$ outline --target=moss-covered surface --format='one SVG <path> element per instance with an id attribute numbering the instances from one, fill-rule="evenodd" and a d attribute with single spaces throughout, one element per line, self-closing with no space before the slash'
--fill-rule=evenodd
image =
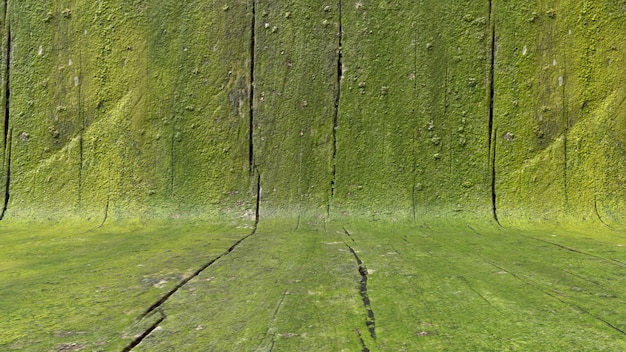
<path id="1" fill-rule="evenodd" d="M 8 0 L 0 2 L 0 134 L 0 277 L 3 349 L 171 350 L 336 350 L 624 350 L 623 295 L 626 133 L 625 99 L 626 5 L 625 0 L 443 1 L 228 1 Z M 368 311 L 375 312 L 375 339 L 366 323 Z M 370 304 L 364 306 L 364 278 Z M 167 298 L 141 317 L 161 297 Z"/>
<path id="2" fill-rule="evenodd" d="M 224 10 L 221 5 L 208 5 L 200 2 L 151 4 L 141 1 L 121 1 L 25 2 L 9 2 L 9 17 L 12 37 L 9 126 L 12 136 L 11 198 L 9 212 L 13 218 L 80 217 L 102 216 L 106 208 L 112 217 L 126 217 L 139 214 L 156 217 L 175 215 L 248 216 L 252 186 L 248 164 L 249 124 L 248 120 L 249 24 L 241 19 L 250 16 L 245 3 Z"/>
<path id="3" fill-rule="evenodd" d="M 116 1 L 97 2 L 9 1 L 3 25 L 5 104 L 2 183 L 6 184 L 9 160 L 11 164 L 8 218 L 86 218 L 102 216 L 106 208 L 112 217 L 152 216 L 251 217 L 259 174 L 262 186 L 262 211 L 266 216 L 300 218 L 300 223 L 320 224 L 335 214 L 405 219 L 436 215 L 455 216 L 465 212 L 511 224 L 527 220 L 621 222 L 623 205 L 624 83 L 624 4 L 617 2 L 538 1 L 513 4 L 505 2 L 421 1 L 307 3 L 254 1 L 217 4 L 194 1 L 183 4 Z"/>
<path id="4" fill-rule="evenodd" d="M 389 351 L 407 350 L 448 351 L 464 350 L 525 351 L 599 350 L 616 351 L 623 349 L 624 322 L 622 277 L 626 252 L 623 247 L 624 237 L 611 232 L 590 229 L 536 228 L 532 230 L 505 230 L 496 226 L 484 226 L 469 222 L 431 221 L 409 228 L 392 224 L 369 224 L 357 223 L 345 226 L 368 269 L 373 270 L 368 285 L 373 308 L 376 313 L 377 349 Z"/>
<path id="5" fill-rule="evenodd" d="M 525 351 L 620 351 L 626 348 L 623 337 L 626 329 L 623 282 L 623 273 L 626 262 L 626 238 L 612 231 L 587 228 L 542 227 L 529 230 L 502 229 L 496 225 L 485 226 L 471 221 L 427 221 L 416 225 L 345 220 L 326 229 L 295 230 L 288 222 L 267 222 L 228 253 L 229 246 L 251 232 L 251 228 L 203 224 L 130 224 L 92 228 L 68 225 L 3 227 L 2 266 L 3 297 L 0 308 L 3 313 L 1 349 L 6 350 L 44 351 L 74 348 L 85 350 L 120 351 L 145 331 L 151 331 L 133 350 L 152 351 L 230 351 L 359 350 L 382 351 L 514 350 Z M 143 319 L 144 311 L 176 285 L 216 257 L 220 257 Z M 369 304 L 365 306 L 363 288 Z"/>
<path id="6" fill-rule="evenodd" d="M 495 76 L 495 136 L 498 206 L 502 217 L 514 223 L 519 219 L 538 219 L 551 221 L 600 219 L 608 223 L 622 220 L 624 171 L 621 161 L 624 157 L 623 136 L 624 117 L 623 106 L 626 77 L 624 73 L 624 40 L 626 11 L 624 2 L 605 1 L 593 2 L 558 1 L 514 4 L 495 2 L 496 45 Z"/>
<path id="7" fill-rule="evenodd" d="M 0 279 L 2 290 L 0 309 L 2 313 L 0 349 L 34 351 L 59 350 L 65 344 L 75 343 L 90 350 L 121 350 L 128 342 L 123 333 L 149 306 L 207 262 L 221 254 L 237 240 L 252 231 L 251 226 L 227 224 L 180 223 L 170 222 L 142 223 L 137 222 L 104 226 L 68 223 L 3 225 L 0 261 Z"/>
<path id="8" fill-rule="evenodd" d="M 333 143 L 333 122 L 337 75 L 337 45 L 338 39 L 337 8 L 317 0 L 304 2 L 290 1 L 283 2 L 269 1 L 255 1 L 255 48 L 253 125 L 254 163 L 261 175 L 262 206 L 263 216 L 299 218 L 301 223 L 322 223 L 327 215 L 327 206 L 329 201 L 332 173 Z"/>
<path id="9" fill-rule="evenodd" d="M 489 35 L 487 2 L 472 4 L 465 2 L 433 2 L 359 2 L 344 4 L 344 24 L 343 59 L 345 65 L 337 137 L 337 207 L 346 215 L 365 211 L 375 217 L 410 218 L 432 214 L 449 215 L 464 211 L 487 215 L 490 208 L 488 133 L 488 65 Z"/>

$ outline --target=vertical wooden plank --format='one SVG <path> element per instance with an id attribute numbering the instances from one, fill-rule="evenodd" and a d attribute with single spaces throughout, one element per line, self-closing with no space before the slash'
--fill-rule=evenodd
<path id="1" fill-rule="evenodd" d="M 515 3 L 495 2 L 496 32 L 496 57 L 495 136 L 498 208 L 502 216 L 511 220 L 560 221 L 569 219 L 598 221 L 597 210 L 599 203 L 606 213 L 618 209 L 622 202 L 623 168 L 619 162 L 624 156 L 620 106 L 624 96 L 623 91 L 624 74 L 617 69 L 615 63 L 623 61 L 623 54 L 618 54 L 622 46 L 624 9 L 616 3 L 608 2 L 596 3 L 569 1 L 535 1 L 530 3 Z"/>
<path id="2" fill-rule="evenodd" d="M 345 214 L 363 213 L 377 217 L 414 219 L 429 215 L 452 215 L 462 213 L 484 214 L 488 208 L 487 97 L 487 71 L 488 23 L 486 6 L 477 7 L 464 1 L 447 2 L 423 1 L 396 1 L 377 4 L 358 2 L 347 7 L 346 11 L 349 25 L 345 26 L 344 58 L 346 67 L 338 130 L 338 155 L 337 200 Z"/>
<path id="3" fill-rule="evenodd" d="M 254 162 L 261 176 L 262 216 L 282 216 L 296 218 L 294 227 L 309 225 L 315 227 L 323 225 L 327 214 L 328 202 L 331 195 L 333 147 L 333 124 L 337 90 L 339 27 L 339 3 L 283 1 L 276 2 L 256 1 L 254 89 L 254 128 L 253 132 Z"/>

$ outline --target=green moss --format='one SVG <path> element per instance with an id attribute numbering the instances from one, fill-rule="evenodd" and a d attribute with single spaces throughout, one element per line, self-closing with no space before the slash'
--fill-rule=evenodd
<path id="1" fill-rule="evenodd" d="M 163 307 L 167 316 L 137 350 L 241 349 L 314 350 L 364 349 L 379 350 L 624 350 L 620 277 L 624 262 L 623 237 L 626 142 L 624 50 L 625 1 L 576 2 L 571 0 L 519 2 L 421 1 L 338 2 L 248 1 L 244 2 L 56 1 L 8 1 L 0 13 L 1 79 L 11 92 L 2 91 L 0 202 L 3 206 L 11 161 L 8 211 L 1 225 L 0 276 L 4 297 L 0 310 L 10 312 L 1 324 L 0 349 L 59 349 L 72 342 L 88 349 L 120 349 L 161 317 L 157 314 L 137 319 L 147 307 L 206 260 L 229 253 L 171 297 Z M 376 340 L 368 334 L 357 265 L 348 243 L 367 266 L 371 305 L 376 314 Z M 228 253 L 229 246 L 250 232 L 257 211 L 261 216 L 257 233 Z"/>
<path id="2" fill-rule="evenodd" d="M 248 178 L 248 128 L 245 90 L 248 58 L 247 23 L 239 21 L 248 12 L 245 3 L 225 13 L 193 2 L 183 7 L 166 4 L 152 5 L 140 2 L 75 3 L 71 8 L 71 16 L 61 16 L 68 9 L 64 3 L 33 4 L 22 2 L 14 5 L 12 18 L 21 18 L 12 25 L 14 47 L 12 65 L 10 129 L 15 130 L 14 143 L 11 211 L 13 217 L 90 217 L 102 213 L 108 204 L 113 217 L 191 215 L 240 217 L 246 215 L 251 207 L 251 182 Z M 216 63 L 232 62 L 221 67 Z M 32 36 L 33 30 L 43 35 Z M 181 24 L 180 18 L 189 19 Z"/>
<path id="3" fill-rule="evenodd" d="M 620 315 L 615 305 L 620 290 L 618 278 L 624 253 L 621 246 L 624 237 L 609 231 L 599 231 L 595 225 L 587 228 L 537 227 L 531 230 L 504 230 L 471 222 L 424 219 L 416 227 L 408 228 L 398 224 L 381 221 L 375 224 L 358 221 L 344 224 L 368 269 L 374 271 L 369 276 L 368 285 L 373 308 L 376 312 L 377 340 L 373 347 L 383 351 L 412 350 L 541 350 L 558 351 L 564 349 L 583 350 L 590 346 L 594 349 L 611 351 L 623 348 L 620 333 L 610 328 L 602 320 L 619 325 Z M 587 281 L 598 276 L 601 281 Z"/>
<path id="4" fill-rule="evenodd" d="M 464 211 L 488 214 L 488 175 L 487 86 L 484 80 L 488 75 L 487 58 L 488 44 L 486 19 L 488 9 L 471 6 L 471 15 L 464 3 L 440 3 L 428 2 L 417 4 L 397 4 L 382 8 L 371 8 L 366 4 L 357 7 L 345 6 L 345 27 L 344 57 L 346 72 L 343 82 L 338 135 L 338 206 L 344 213 L 357 213 L 363 209 L 381 216 L 386 212 L 396 213 L 393 218 L 420 216 L 430 213 L 429 208 L 449 214 Z M 441 26 L 440 23 L 455 23 L 455 26 Z"/>
<path id="5" fill-rule="evenodd" d="M 292 221 L 267 221 L 255 233 L 176 292 L 160 308 L 165 318 L 135 350 L 195 350 L 266 349 L 283 350 L 362 349 L 359 334 L 370 351 L 473 349 L 494 350 L 520 349 L 617 351 L 625 348 L 621 332 L 623 311 L 621 277 L 626 254 L 623 235 L 596 227 L 541 226 L 530 229 L 506 230 L 476 220 L 422 219 L 415 225 L 347 219 L 328 227 L 327 231 L 293 230 Z M 120 350 L 157 319 L 161 313 L 138 320 L 147 307 L 202 265 L 222 253 L 238 239 L 251 232 L 249 228 L 198 222 L 124 223 L 96 228 L 66 221 L 62 223 L 4 225 L 0 271 L 4 295 L 0 308 L 8 314 L 0 325 L 3 330 L 0 347 L 7 350 L 49 350 L 73 343 L 87 349 Z M 361 273 L 348 245 L 354 249 L 368 272 L 367 288 L 370 306 L 374 313 L 376 340 L 369 335 L 366 310 L 361 297 Z"/>
<path id="6" fill-rule="evenodd" d="M 614 64 L 614 60 L 621 61 L 616 53 L 623 46 L 615 41 L 615 36 L 621 31 L 624 12 L 616 3 L 588 4 L 561 2 L 557 5 L 538 3 L 530 7 L 526 4 L 496 7 L 497 31 L 496 87 L 497 171 L 498 208 L 504 217 L 513 221 L 517 218 L 554 221 L 567 218 L 578 221 L 600 221 L 595 213 L 598 203 L 617 209 L 622 198 L 617 189 L 622 184 L 620 167 L 610 161 L 621 159 L 624 152 L 617 141 L 622 133 L 619 123 L 622 119 L 616 107 L 620 105 L 624 75 Z M 538 13 L 536 20 L 529 23 L 526 18 L 529 11 Z M 615 213 L 604 213 L 613 221 L 621 217 Z M 506 132 L 516 136 L 511 141 L 503 137 Z"/>
<path id="7" fill-rule="evenodd" d="M 446 213 L 450 217 L 465 212 L 488 219 L 492 210 L 492 170 L 495 166 L 496 210 L 504 221 L 556 219 L 562 216 L 588 220 L 600 203 L 610 221 L 620 221 L 621 169 L 604 155 L 623 155 L 624 136 L 621 112 L 623 76 L 620 34 L 625 11 L 617 3 L 584 4 L 565 1 L 475 6 L 464 1 L 378 4 L 281 3 L 201 4 L 149 4 L 145 2 L 65 3 L 15 3 L 9 15 L 12 33 L 10 130 L 14 131 L 10 217 L 100 217 L 108 202 L 112 216 L 210 216 L 246 217 L 253 211 L 257 172 L 261 174 L 263 214 L 270 217 L 299 215 L 302 223 L 320 224 L 332 214 L 383 217 L 402 219 Z M 491 29 L 495 27 L 493 121 L 490 137 Z M 593 172 L 594 160 L 606 160 L 605 179 Z M 607 129 L 615 136 L 604 139 Z"/>
<path id="8" fill-rule="evenodd" d="M 171 221 L 146 223 L 132 222 L 101 227 L 83 222 L 75 223 L 65 221 L 61 223 L 22 223 L 1 227 L 3 235 L 0 274 L 4 294 L 0 309 L 6 314 L 1 325 L 3 331 L 0 346 L 3 350 L 24 349 L 32 351 L 55 349 L 63 343 L 85 344 L 90 349 L 120 350 L 128 342 L 120 335 L 147 307 L 202 265 L 223 252 L 238 239 L 251 231 L 249 228 L 199 222 L 176 223 Z"/>
<path id="9" fill-rule="evenodd" d="M 321 1 L 303 3 L 278 3 L 258 2 L 256 6 L 255 37 L 254 98 L 254 161 L 261 175 L 262 199 L 262 216 L 274 216 L 301 217 L 301 224 L 310 223 L 321 224 L 327 216 L 327 206 L 331 196 L 331 189 L 333 158 L 333 123 L 337 90 L 338 30 L 339 9 Z"/>

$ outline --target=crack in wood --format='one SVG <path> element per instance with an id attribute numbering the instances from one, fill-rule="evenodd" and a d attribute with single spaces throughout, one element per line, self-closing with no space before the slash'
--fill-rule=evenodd
<path id="1" fill-rule="evenodd" d="M 347 230 L 344 225 L 343 227 L 342 225 L 342 228 L 344 232 L 344 233 L 353 243 L 357 243 L 356 242 L 349 232 Z"/>
<path id="2" fill-rule="evenodd" d="M 495 67 L 496 45 L 496 29 L 493 8 L 493 1 L 489 0 L 488 15 L 490 24 L 491 36 L 489 64 L 489 84 L 488 107 L 488 141 L 489 163 L 491 170 L 491 195 L 492 215 L 496 223 L 500 226 L 502 226 L 498 218 L 497 211 L 496 177 L 496 150 L 497 128 L 494 128 L 495 80 Z"/>
<path id="3" fill-rule="evenodd" d="M 302 190 L 302 176 L 304 147 L 303 146 L 303 140 L 301 137 L 299 140 L 298 167 L 298 171 L 297 174 L 298 175 L 297 186 L 298 202 L 297 200 L 297 220 L 296 224 L 295 231 L 299 230 L 301 224 L 302 212 L 302 204 L 304 196 L 304 192 Z M 325 232 L 327 218 L 324 221 L 324 230 Z"/>
<path id="4" fill-rule="evenodd" d="M 610 328 L 623 335 L 626 335 L 626 331 L 619 328 L 610 322 L 603 318 L 596 315 L 584 308 L 578 305 L 564 300 L 560 298 L 555 294 L 548 291 L 542 291 L 547 295 L 558 301 L 563 304 L 577 309 L 583 313 L 605 324 Z"/>
<path id="5" fill-rule="evenodd" d="M 463 276 L 456 277 L 466 284 L 467 287 L 485 302 L 491 307 L 498 311 L 501 311 L 495 306 L 484 296 L 476 289 L 473 286 L 468 279 Z"/>
<path id="6" fill-rule="evenodd" d="M 174 194 L 175 174 L 175 153 L 176 131 L 176 123 L 177 119 L 176 116 L 173 116 L 172 121 L 171 139 L 170 150 L 170 194 L 173 198 Z"/>
<path id="7" fill-rule="evenodd" d="M 597 197 L 594 193 L 594 211 L 596 216 L 601 223 L 606 227 L 610 229 L 612 229 L 604 220 L 600 214 L 598 208 L 597 201 Z"/>
<path id="8" fill-rule="evenodd" d="M 590 317 L 603 323 L 610 328 L 623 335 L 626 335 L 626 332 L 607 320 L 574 303 L 566 301 L 553 293 L 547 290 L 543 290 L 540 285 L 531 280 L 526 280 L 517 275 L 509 270 L 502 267 L 494 263 L 490 262 L 488 263 L 499 269 L 508 273 L 512 276 L 526 285 L 531 287 L 535 290 L 544 294 L 547 296 L 552 298 L 558 302 L 567 306 L 571 308 L 575 308 L 584 314 L 588 315 Z"/>
<path id="9" fill-rule="evenodd" d="M 603 323 L 615 331 L 623 335 L 626 335 L 626 331 L 621 329 L 607 320 L 574 303 L 566 301 L 559 297 L 553 293 L 546 290 L 542 289 L 540 285 L 535 282 L 531 280 L 526 280 L 522 278 L 516 274 L 507 269 L 500 266 L 492 262 L 488 262 L 493 266 L 499 269 L 512 275 L 512 276 L 526 285 L 534 289 L 534 290 L 544 294 L 565 305 L 571 308 L 575 308 L 584 314 L 588 315 L 590 317 Z"/>
<path id="10" fill-rule="evenodd" d="M 367 312 L 366 325 L 369 331 L 371 337 L 376 341 L 375 320 L 375 315 L 373 310 L 371 307 L 370 297 L 369 299 L 367 284 L 368 280 L 368 272 L 367 268 L 356 252 L 351 246 L 344 242 L 344 243 L 354 257 L 357 263 L 358 267 L 358 271 L 361 278 L 359 282 L 360 284 L 360 293 L 365 308 Z"/>
<path id="11" fill-rule="evenodd" d="M 251 177 L 253 176 L 255 167 L 254 149 L 254 126 L 255 122 L 254 115 L 254 97 L 255 75 L 255 62 L 256 34 L 255 30 L 256 24 L 256 0 L 252 0 L 251 3 L 250 37 L 249 53 L 250 57 L 249 78 L 248 98 L 249 102 L 249 132 L 248 139 L 249 137 L 248 156 L 249 172 Z"/>
<path id="12" fill-rule="evenodd" d="M 4 13 L 5 39 L 4 44 L 6 48 L 6 56 L 4 59 L 5 71 L 5 75 L 3 83 L 4 93 L 4 120 L 3 143 L 4 159 L 3 166 L 5 166 L 4 194 L 4 198 L 0 215 L 0 220 L 4 219 L 9 204 L 10 194 L 11 172 L 12 146 L 12 137 L 13 131 L 10 127 L 10 73 L 12 46 L 11 37 L 11 28 L 8 19 L 9 19 L 8 0 L 4 0 Z"/>
<path id="13" fill-rule="evenodd" d="M 201 266 L 189 276 L 180 281 L 175 287 L 170 290 L 148 308 L 140 315 L 138 319 L 141 320 L 154 311 L 161 308 L 164 303 L 175 293 L 189 282 L 215 263 L 232 252 L 243 242 L 250 237 L 256 234 L 260 218 L 260 194 L 261 188 L 260 184 L 261 176 L 257 169 L 257 178 L 255 219 L 252 231 L 247 235 L 237 241 L 222 253 Z"/>
<path id="14" fill-rule="evenodd" d="M 85 122 L 83 102 L 82 91 L 82 82 L 83 78 L 82 71 L 82 43 L 79 49 L 79 68 L 78 79 L 77 83 L 78 95 L 78 113 L 81 126 L 80 129 L 78 138 L 79 142 L 79 156 L 78 179 L 78 203 L 80 207 L 82 204 L 83 170 L 84 156 L 84 142 L 83 142 L 85 127 Z"/>
<path id="15" fill-rule="evenodd" d="M 8 137 L 9 141 L 8 146 L 8 151 L 5 151 L 6 157 L 5 155 L 6 165 L 6 174 L 4 196 L 4 200 L 2 209 L 0 213 L 0 220 L 3 220 L 6 214 L 8 207 L 10 196 L 11 171 L 12 147 L 11 141 L 12 139 L 12 134 L 13 130 L 11 129 Z"/>
<path id="16" fill-rule="evenodd" d="M 601 286 L 599 287 L 603 286 L 598 282 L 578 274 L 568 270 L 563 269 L 559 269 L 562 271 L 570 275 L 579 279 L 590 283 L 596 286 Z"/>
<path id="17" fill-rule="evenodd" d="M 343 32 L 342 15 L 342 1 L 338 0 L 338 26 L 337 53 L 336 51 L 337 59 L 337 65 L 336 91 L 334 105 L 333 125 L 332 136 L 333 141 L 332 164 L 332 174 L 330 188 L 330 195 L 327 206 L 327 218 L 330 218 L 330 213 L 331 203 L 334 198 L 336 190 L 337 157 L 337 134 L 339 114 L 341 94 L 341 83 L 343 76 L 342 49 Z"/>
<path id="18" fill-rule="evenodd" d="M 283 292 L 270 319 L 268 325 L 268 327 L 264 335 L 264 337 L 254 351 L 264 351 L 263 347 L 266 343 L 267 336 L 271 336 L 271 340 L 269 344 L 269 351 L 272 351 L 275 345 L 276 339 L 276 335 L 275 331 L 272 331 L 272 327 L 274 324 L 281 308 L 283 304 L 285 298 L 288 294 L 287 290 Z"/>
<path id="19" fill-rule="evenodd" d="M 107 200 L 105 206 L 103 219 L 102 221 L 97 228 L 99 228 L 103 227 L 106 222 L 108 218 L 108 215 L 110 203 L 110 195 L 111 194 L 107 195 Z"/>
<path id="20" fill-rule="evenodd" d="M 365 342 L 359 329 L 355 329 L 355 333 L 356 333 L 360 341 L 361 347 L 361 352 L 370 352 L 370 351 Z"/>
<path id="21" fill-rule="evenodd" d="M 491 196 L 492 214 L 493 218 L 498 225 L 502 227 L 498 217 L 497 208 L 496 178 L 496 140 L 497 128 L 493 137 L 494 141 L 492 148 L 493 148 L 492 152 L 491 169 Z"/>
<path id="22" fill-rule="evenodd" d="M 155 322 L 147 329 L 143 333 L 139 335 L 128 344 L 121 352 L 129 352 L 138 345 L 154 331 L 165 319 L 167 317 L 163 310 L 159 309 L 158 311 L 161 315 L 159 319 Z"/>
<path id="23" fill-rule="evenodd" d="M 298 231 L 300 227 L 301 223 L 301 216 L 302 218 L 301 209 L 301 204 L 298 204 L 298 214 L 296 222 L 295 230 L 293 231 Z"/>
<path id="24" fill-rule="evenodd" d="M 610 258 L 608 258 L 585 252 L 569 247 L 542 239 L 530 236 L 523 236 L 543 243 L 555 246 L 561 249 L 578 254 L 595 258 L 607 262 L 619 265 L 620 266 L 626 266 L 626 263 Z"/>
<path id="25" fill-rule="evenodd" d="M 162 306 L 169 298 L 181 288 L 194 278 L 201 274 L 205 270 L 219 260 L 229 254 L 246 239 L 255 234 L 256 227 L 251 233 L 242 238 L 237 241 L 230 247 L 224 252 L 208 262 L 203 265 L 193 273 L 189 276 L 183 280 L 153 304 L 140 316 L 140 319 L 144 318 L 153 311 L 158 308 Z"/>

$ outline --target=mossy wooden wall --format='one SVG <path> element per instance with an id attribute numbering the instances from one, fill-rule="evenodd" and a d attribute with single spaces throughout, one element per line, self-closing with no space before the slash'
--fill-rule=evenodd
<path id="1" fill-rule="evenodd" d="M 412 220 L 427 216 L 472 216 L 509 225 L 521 221 L 594 221 L 608 226 L 623 219 L 625 195 L 626 90 L 626 1 L 386 1 L 159 1 L 9 0 L 3 4 L 2 44 L 3 129 L 1 186 L 9 195 L 5 219 L 77 217 L 81 219 L 132 216 L 163 217 L 195 216 L 246 219 L 254 216 L 259 181 L 261 216 L 292 218 L 295 226 L 318 226 L 335 217 L 356 216 Z"/>

